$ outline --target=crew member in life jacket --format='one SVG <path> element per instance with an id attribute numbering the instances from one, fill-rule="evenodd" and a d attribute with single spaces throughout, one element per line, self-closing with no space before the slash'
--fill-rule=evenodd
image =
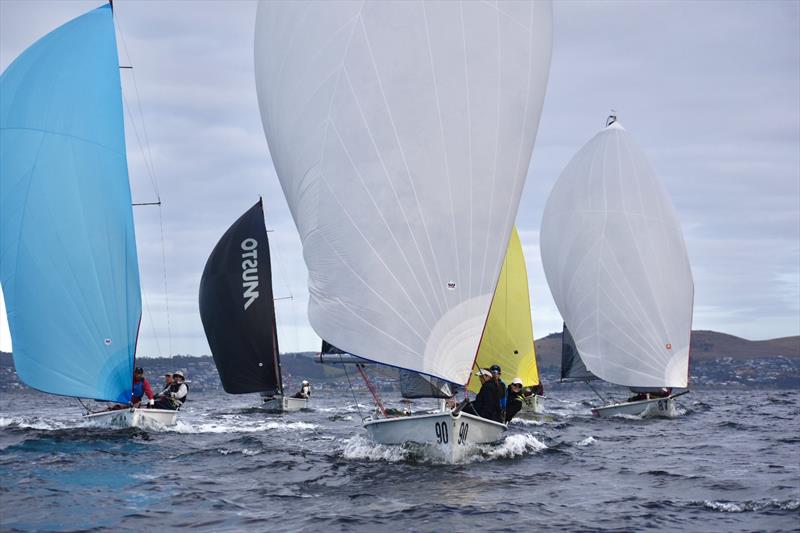
<path id="1" fill-rule="evenodd" d="M 185 382 L 184 374 L 180 371 L 173 372 L 173 381 L 168 391 L 160 398 L 156 404 L 156 408 L 174 410 L 179 409 L 186 401 L 188 397 L 188 386 Z"/>
<path id="2" fill-rule="evenodd" d="M 506 396 L 506 402 L 505 421 L 506 423 L 510 422 L 513 418 L 522 408 L 524 397 L 522 392 L 523 384 L 522 380 L 518 377 L 513 379 L 510 386 L 508 386 Z"/>
<path id="3" fill-rule="evenodd" d="M 173 372 L 169 372 L 164 375 L 165 381 L 164 385 L 161 390 L 156 396 L 158 397 L 163 396 L 168 393 L 171 386 L 173 382 Z"/>
<path id="4" fill-rule="evenodd" d="M 311 390 L 309 381 L 303 380 L 299 391 L 293 395 L 293 398 L 301 398 L 306 399 L 310 398 Z"/>
<path id="5" fill-rule="evenodd" d="M 503 417 L 500 400 L 501 394 L 499 382 L 499 374 L 490 371 L 486 369 L 480 369 L 476 374 L 480 379 L 481 387 L 474 401 L 465 400 L 462 406 L 462 410 L 467 413 L 474 414 L 484 418 L 502 423 Z"/>
<path id="6" fill-rule="evenodd" d="M 137 367 L 134 372 L 134 375 L 131 404 L 135 407 L 139 407 L 144 396 L 147 396 L 149 406 L 153 406 L 154 402 L 154 395 L 150 383 L 144 378 L 144 371 L 142 367 Z"/>

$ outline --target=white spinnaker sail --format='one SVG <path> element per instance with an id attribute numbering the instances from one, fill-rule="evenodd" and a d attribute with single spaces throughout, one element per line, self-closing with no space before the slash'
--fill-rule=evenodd
<path id="1" fill-rule="evenodd" d="M 309 318 L 316 333 L 340 348 L 361 357 L 465 384 L 475 356 L 518 207 L 543 104 L 551 54 L 552 8 L 550 2 L 266 2 L 259 3 L 256 25 L 255 52 L 256 81 L 262 120 L 275 167 L 299 232 L 309 273 Z"/>
<path id="2" fill-rule="evenodd" d="M 545 207 L 540 236 L 543 267 L 554 299 L 574 339 L 581 357 L 590 371 L 606 381 L 627 386 L 654 387 L 687 387 L 689 348 L 693 303 L 693 283 L 686 249 L 679 223 L 667 192 L 656 176 L 644 152 L 621 125 L 614 123 L 596 135 L 574 156 L 557 181 Z"/>

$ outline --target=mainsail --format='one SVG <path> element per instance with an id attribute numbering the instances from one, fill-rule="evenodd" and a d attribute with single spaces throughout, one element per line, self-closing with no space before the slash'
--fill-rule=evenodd
<path id="1" fill-rule="evenodd" d="M 400 369 L 399 377 L 401 396 L 408 399 L 423 398 L 451 398 L 454 394 L 454 387 L 446 381 L 420 374 L 416 372 Z M 336 356 L 329 358 L 328 363 L 335 364 L 340 361 L 344 363 L 369 364 L 370 361 L 347 353 L 323 340 L 320 355 L 320 362 L 324 362 L 322 358 L 326 355 Z"/>
<path id="2" fill-rule="evenodd" d="M 216 245 L 206 263 L 200 283 L 199 298 L 200 314 L 208 342 L 225 391 L 234 394 L 261 392 L 276 394 L 282 391 L 278 344 L 272 287 L 269 246 L 262 204 L 261 199 L 229 228 Z"/>
<path id="3" fill-rule="evenodd" d="M 574 338 L 577 349 L 588 370 L 602 379 L 620 385 L 646 387 L 685 387 L 687 383 L 689 348 L 693 301 L 693 286 L 687 251 L 676 215 L 667 192 L 657 178 L 644 152 L 620 124 L 615 121 L 589 141 L 568 164 L 556 183 L 546 205 L 541 228 L 541 253 L 544 270 L 555 301 Z"/>
<path id="4" fill-rule="evenodd" d="M 500 365 L 507 382 L 519 376 L 525 386 L 535 386 L 539 384 L 539 378 L 534 345 L 527 271 L 521 243 L 517 230 L 513 229 L 490 310 L 486 327 L 480 346 L 474 369 L 487 368 L 495 364 Z M 480 388 L 480 381 L 474 376 L 470 379 L 469 390 L 477 393 Z"/>
<path id="5" fill-rule="evenodd" d="M 547 82 L 551 52 L 552 6 L 549 2 L 298 2 L 260 2 L 256 22 L 255 53 L 256 82 L 263 125 L 280 182 L 298 229 L 309 274 L 309 319 L 317 334 L 351 354 L 457 383 L 467 383 L 497 282 L 527 172 Z"/>
<path id="6" fill-rule="evenodd" d="M 574 340 L 565 323 L 564 322 L 562 336 L 562 347 L 561 370 L 560 377 L 562 381 L 590 381 L 598 378 L 588 370 L 582 360 L 575 344 Z"/>
<path id="7" fill-rule="evenodd" d="M 126 155 L 121 90 L 115 32 L 110 5 L 88 12 L 49 33 L 22 53 L 0 76 L 0 276 L 12 338 L 14 362 L 19 377 L 31 387 L 54 394 L 126 402 L 131 398 L 133 365 L 141 310 L 141 296 Z"/>

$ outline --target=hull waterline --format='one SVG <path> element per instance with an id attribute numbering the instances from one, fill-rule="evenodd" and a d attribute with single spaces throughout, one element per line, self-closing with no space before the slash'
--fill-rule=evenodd
<path id="1" fill-rule="evenodd" d="M 380 444 L 393 444 L 414 443 L 427 445 L 448 462 L 457 462 L 467 456 L 471 448 L 479 444 L 486 444 L 500 441 L 506 425 L 463 412 L 456 413 L 444 412 L 439 413 L 414 415 L 403 417 L 367 420 L 364 425 L 371 440 Z"/>
<path id="2" fill-rule="evenodd" d="M 310 400 L 304 398 L 282 397 L 278 396 L 271 399 L 264 399 L 262 407 L 268 410 L 271 410 L 285 412 L 294 412 L 309 408 L 309 404 Z"/>
<path id="3" fill-rule="evenodd" d="M 610 417 L 622 415 L 648 417 L 663 417 L 670 418 L 676 415 L 673 396 L 669 397 L 651 399 L 632 402 L 625 402 L 592 409 L 593 416 L 600 417 Z"/>
<path id="4" fill-rule="evenodd" d="M 144 429 L 159 429 L 165 427 L 172 426 L 177 423 L 178 411 L 173 410 L 155 409 L 128 408 L 123 409 L 104 411 L 84 415 L 84 419 L 94 425 L 105 427 L 127 428 L 132 427 L 136 427 Z"/>

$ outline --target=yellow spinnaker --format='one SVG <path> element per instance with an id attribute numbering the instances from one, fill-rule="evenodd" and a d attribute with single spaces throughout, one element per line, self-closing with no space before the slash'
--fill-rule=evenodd
<path id="1" fill-rule="evenodd" d="M 469 390 L 477 393 L 480 388 L 480 381 L 474 375 L 478 368 L 487 368 L 495 364 L 501 365 L 503 382 L 508 384 L 518 376 L 526 387 L 539 384 L 539 377 L 535 354 L 527 273 L 522 247 L 516 227 L 514 226 L 488 317 L 472 376 L 469 383 Z"/>

